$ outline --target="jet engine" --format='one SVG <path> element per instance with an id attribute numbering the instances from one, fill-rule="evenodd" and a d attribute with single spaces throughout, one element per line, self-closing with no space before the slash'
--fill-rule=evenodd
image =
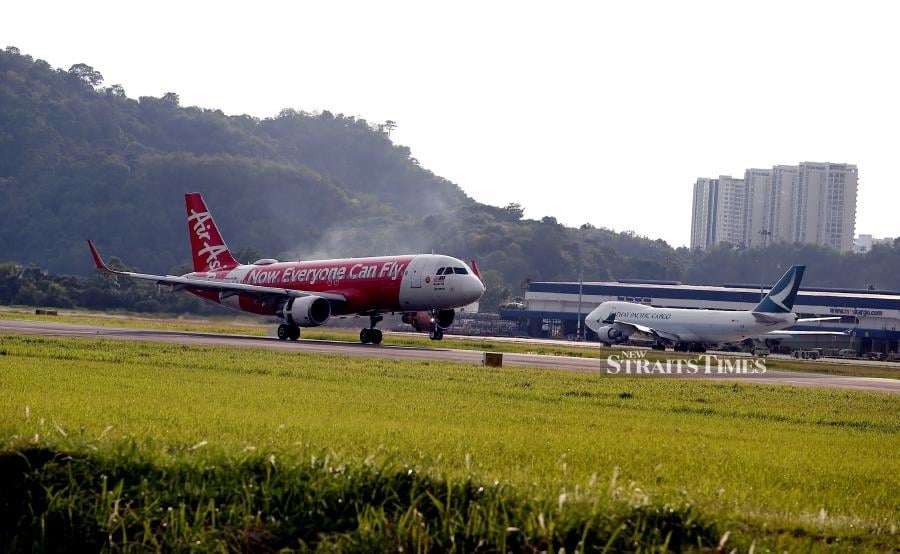
<path id="1" fill-rule="evenodd" d="M 607 325 L 599 328 L 597 332 L 600 341 L 608 343 L 621 343 L 627 341 L 630 334 L 626 334 L 614 325 Z"/>
<path id="2" fill-rule="evenodd" d="M 402 318 L 403 323 L 410 324 L 417 332 L 431 332 L 436 328 L 444 330 L 451 326 L 455 317 L 455 310 L 452 309 L 438 310 L 435 315 L 429 311 L 409 312 L 403 313 Z"/>
<path id="3" fill-rule="evenodd" d="M 331 312 L 330 304 L 326 299 L 316 296 L 306 296 L 291 299 L 285 304 L 279 315 L 289 322 L 299 327 L 312 327 L 322 325 L 330 318 Z"/>

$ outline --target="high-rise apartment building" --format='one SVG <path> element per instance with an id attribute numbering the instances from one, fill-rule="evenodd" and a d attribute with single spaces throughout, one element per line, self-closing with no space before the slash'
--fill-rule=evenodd
<path id="1" fill-rule="evenodd" d="M 714 232 L 711 225 L 716 219 L 715 207 L 716 203 L 715 197 L 718 187 L 718 180 L 700 177 L 694 185 L 691 242 L 692 249 L 697 245 L 706 245 L 715 243 Z"/>
<path id="2" fill-rule="evenodd" d="M 771 192 L 772 186 L 772 169 L 746 169 L 744 179 L 747 198 L 744 221 L 743 240 L 738 244 L 744 244 L 750 247 L 763 247 L 770 243 L 771 231 L 768 224 L 771 210 L 772 196 Z"/>
<path id="3" fill-rule="evenodd" d="M 718 179 L 699 178 L 694 187 L 694 207 L 692 225 L 692 244 L 715 244 L 721 242 L 744 243 L 746 192 L 743 180 L 721 175 Z"/>
<path id="4" fill-rule="evenodd" d="M 856 165 L 805 162 L 795 166 L 775 166 L 771 169 L 746 169 L 743 180 L 721 175 L 718 179 L 699 178 L 694 186 L 694 194 L 691 247 L 703 249 L 722 242 L 745 247 L 762 247 L 774 242 L 795 242 L 823 244 L 842 251 L 852 250 L 855 227 L 856 197 L 858 176 Z"/>

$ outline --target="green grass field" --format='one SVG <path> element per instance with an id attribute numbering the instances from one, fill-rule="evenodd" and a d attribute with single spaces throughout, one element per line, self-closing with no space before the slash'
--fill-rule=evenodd
<path id="1" fill-rule="evenodd" d="M 900 546 L 900 398 L 893 395 L 677 380 L 607 377 L 554 371 L 289 354 L 279 352 L 0 335 L 0 472 L 28 476 L 4 492 L 23 513 L 1 514 L 0 548 L 52 548 L 61 544 L 104 544 L 112 548 L 216 549 L 325 548 L 362 551 L 404 548 L 420 550 L 603 550 L 714 548 L 727 532 L 726 549 L 890 549 Z"/>

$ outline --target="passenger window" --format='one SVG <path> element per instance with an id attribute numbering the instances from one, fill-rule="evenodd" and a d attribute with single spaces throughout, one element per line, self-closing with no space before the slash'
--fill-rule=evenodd
<path id="1" fill-rule="evenodd" d="M 460 267 L 456 267 L 452 269 L 454 269 L 454 273 L 459 274 L 463 274 L 463 275 L 467 274 L 467 270 L 464 268 Z"/>
<path id="2" fill-rule="evenodd" d="M 442 267 L 437 270 L 436 275 L 443 275 L 444 273 L 444 269 L 446 269 Z"/>

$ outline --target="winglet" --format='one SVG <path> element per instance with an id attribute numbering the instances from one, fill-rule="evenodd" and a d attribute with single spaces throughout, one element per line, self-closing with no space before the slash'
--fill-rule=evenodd
<path id="1" fill-rule="evenodd" d="M 472 259 L 471 260 L 471 268 L 473 272 L 479 279 L 483 281 L 480 274 L 477 264 L 474 258 Z"/>
<path id="2" fill-rule="evenodd" d="M 96 268 L 105 271 L 110 271 L 100 256 L 95 246 L 92 241 L 88 238 L 87 242 L 91 252 Z"/>

